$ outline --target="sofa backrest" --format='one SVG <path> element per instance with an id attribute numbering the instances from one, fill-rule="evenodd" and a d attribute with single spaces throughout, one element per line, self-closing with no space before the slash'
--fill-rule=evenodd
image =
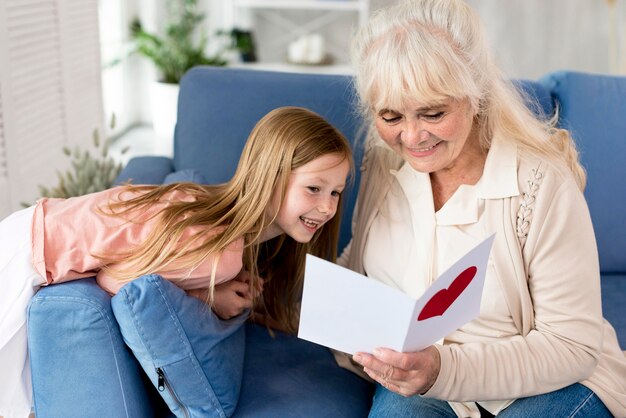
<path id="1" fill-rule="evenodd" d="M 561 71 L 546 75 L 540 81 L 551 93 L 558 107 L 560 125 L 571 132 L 579 148 L 583 165 L 587 171 L 587 184 L 585 192 L 593 223 L 598 247 L 600 263 L 602 273 L 626 273 L 626 84 L 626 77 L 600 75 L 566 71 Z"/>
<path id="2" fill-rule="evenodd" d="M 344 134 L 352 143 L 356 167 L 354 183 L 345 192 L 339 245 L 341 249 L 349 242 L 352 216 L 360 174 L 359 170 L 362 154 L 361 140 L 363 123 L 355 105 L 356 99 L 351 76 L 340 75 L 300 74 L 214 67 L 196 67 L 189 71 L 181 80 L 174 144 L 174 170 L 197 170 L 210 184 L 228 181 L 234 173 L 241 152 L 249 134 L 256 122 L 269 111 L 281 106 L 299 106 L 311 109 L 324 117 Z M 534 81 L 520 80 L 518 84 L 538 106 L 532 106 L 538 113 L 553 114 L 553 103 L 549 91 L 542 85 Z"/>

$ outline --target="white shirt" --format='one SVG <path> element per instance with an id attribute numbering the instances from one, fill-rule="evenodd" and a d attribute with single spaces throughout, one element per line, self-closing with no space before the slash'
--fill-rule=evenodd
<path id="1" fill-rule="evenodd" d="M 519 195 L 517 172 L 517 151 L 515 146 L 494 141 L 487 157 L 481 179 L 474 185 L 461 185 L 439 211 L 435 212 L 429 173 L 416 172 L 408 163 L 392 173 L 396 178 L 372 224 L 365 246 L 364 267 L 368 276 L 401 290 L 417 300 L 436 278 L 466 253 L 493 233 L 488 229 L 484 214 L 485 201 Z M 518 334 L 490 257 L 486 275 L 479 317 L 446 337 L 443 344 L 494 340 Z M 486 409 L 495 414 L 509 405 L 511 401 L 480 402 Z M 465 407 L 477 408 L 466 402 Z M 450 405 L 455 409 L 455 402 Z"/>

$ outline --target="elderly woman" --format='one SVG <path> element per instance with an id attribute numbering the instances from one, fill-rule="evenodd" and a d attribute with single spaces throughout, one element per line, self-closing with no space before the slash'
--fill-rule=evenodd
<path id="1" fill-rule="evenodd" d="M 521 417 L 626 416 L 626 358 L 619 347 L 613 327 L 602 319 L 597 251 L 588 209 L 583 194 L 585 175 L 569 132 L 554 128 L 554 122 L 536 117 L 514 86 L 506 80 L 493 63 L 480 23 L 472 9 L 460 0 L 412 0 L 378 12 L 354 38 L 353 51 L 357 88 L 364 112 L 373 122 L 367 141 L 363 175 L 355 219 L 353 240 L 339 262 L 418 298 L 437 276 L 473 247 L 495 232 L 495 239 L 488 266 L 479 317 L 421 352 L 399 353 L 382 347 L 371 354 L 357 353 L 353 358 L 378 385 L 369 417 L 475 417 L 486 416 Z"/>

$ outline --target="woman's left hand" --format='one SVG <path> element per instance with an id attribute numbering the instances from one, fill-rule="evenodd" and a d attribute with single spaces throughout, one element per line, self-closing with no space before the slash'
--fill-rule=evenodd
<path id="1" fill-rule="evenodd" d="M 373 379 L 389 390 L 404 396 L 410 396 L 426 393 L 432 386 L 436 380 L 440 370 L 440 354 L 433 345 L 419 352 L 407 353 L 401 353 L 385 348 L 378 348 L 374 350 L 374 354 L 356 353 L 352 358 L 364 367 L 364 371 Z"/>

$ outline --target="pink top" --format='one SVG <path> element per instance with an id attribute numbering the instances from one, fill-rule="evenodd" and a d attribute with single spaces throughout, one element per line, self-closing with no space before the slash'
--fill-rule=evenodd
<path id="1" fill-rule="evenodd" d="M 51 198 L 43 198 L 37 202 L 33 216 L 32 233 L 33 266 L 46 279 L 48 284 L 68 281 L 80 278 L 96 276 L 97 283 L 108 292 L 114 294 L 125 284 L 102 271 L 102 262 L 92 254 L 113 254 L 142 242 L 150 233 L 156 222 L 156 218 L 147 219 L 169 201 L 193 201 L 193 197 L 182 191 L 173 191 L 164 200 L 141 214 L 136 214 L 131 222 L 116 216 L 109 216 L 99 211 L 98 207 L 105 209 L 110 200 L 125 200 L 134 194 L 130 192 L 122 192 L 122 186 L 83 196 L 65 199 Z M 242 267 L 243 239 L 238 239 L 220 254 L 210 255 L 204 262 L 194 269 L 182 269 L 171 271 L 174 267 L 166 272 L 155 271 L 184 289 L 201 289 L 209 287 L 214 262 L 218 262 L 215 274 L 215 284 L 225 282 L 235 277 Z M 200 229 L 199 227 L 186 230 L 180 241 L 183 242 Z"/>

